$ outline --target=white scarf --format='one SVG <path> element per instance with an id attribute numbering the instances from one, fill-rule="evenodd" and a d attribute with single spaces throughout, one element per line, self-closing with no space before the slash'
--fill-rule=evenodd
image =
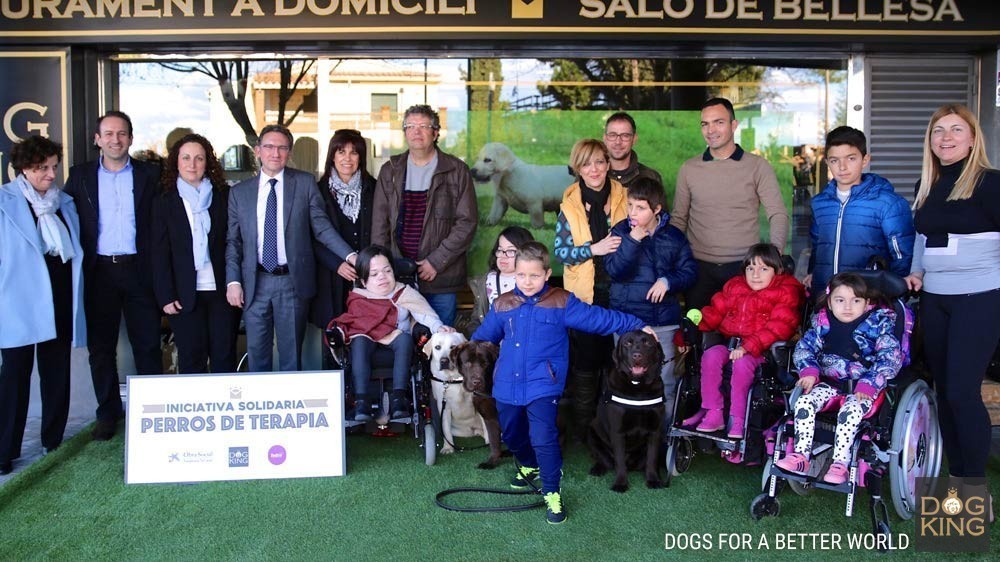
<path id="1" fill-rule="evenodd" d="M 60 199 L 61 191 L 53 186 L 42 195 L 34 189 L 22 174 L 16 177 L 15 182 L 30 205 L 38 219 L 37 228 L 42 240 L 44 253 L 55 256 L 59 256 L 64 264 L 73 258 L 75 254 L 69 233 L 65 225 L 56 215 L 60 207 Z"/>
<path id="2" fill-rule="evenodd" d="M 209 211 L 213 198 L 213 186 L 207 178 L 203 178 L 199 186 L 196 189 L 178 176 L 177 181 L 177 187 L 180 197 L 190 205 L 192 216 L 192 246 L 195 270 L 200 270 L 209 265 L 210 259 L 208 252 L 208 235 L 211 228 L 211 219 Z"/>
<path id="3" fill-rule="evenodd" d="M 356 171 L 349 181 L 345 184 L 334 170 L 331 174 L 328 184 L 331 191 L 336 196 L 337 202 L 343 213 L 353 222 L 357 222 L 360 210 L 362 185 L 361 184 L 361 170 Z"/>

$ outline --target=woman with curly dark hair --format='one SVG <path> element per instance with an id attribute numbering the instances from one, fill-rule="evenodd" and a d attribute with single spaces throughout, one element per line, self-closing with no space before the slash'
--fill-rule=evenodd
<path id="1" fill-rule="evenodd" d="M 0 475 L 11 473 L 13 460 L 20 456 L 29 398 L 30 378 L 37 352 L 42 404 L 41 442 L 47 452 L 61 445 L 69 410 L 71 347 L 86 345 L 86 327 L 83 308 L 82 251 L 80 240 L 80 221 L 73 199 L 55 185 L 62 152 L 61 145 L 41 136 L 32 136 L 12 146 L 9 162 L 17 174 L 13 181 L 0 187 L 0 309 L 3 313 L 0 330 Z"/>
<path id="2" fill-rule="evenodd" d="M 152 257 L 155 297 L 170 321 L 178 356 L 177 373 L 233 372 L 236 367 L 236 336 L 240 314 L 226 300 L 225 254 L 228 216 L 228 187 L 223 177 L 222 168 L 209 141 L 199 134 L 188 134 L 177 141 L 170 149 L 161 177 L 162 192 L 153 201 Z"/>

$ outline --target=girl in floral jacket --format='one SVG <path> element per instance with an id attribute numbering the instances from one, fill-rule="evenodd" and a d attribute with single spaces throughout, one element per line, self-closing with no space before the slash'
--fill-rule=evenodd
<path id="1" fill-rule="evenodd" d="M 895 337 L 896 315 L 891 309 L 875 306 L 881 297 L 856 273 L 839 273 L 831 281 L 824 306 L 813 316 L 810 327 L 796 347 L 792 360 L 799 373 L 798 385 L 804 391 L 795 404 L 795 450 L 777 462 L 777 466 L 790 472 L 803 473 L 808 471 L 815 427 L 815 415 L 833 400 L 842 400 L 838 415 L 832 464 L 823 479 L 826 483 L 841 484 L 847 480 L 850 451 L 861 421 L 871 409 L 875 398 L 903 366 L 903 354 L 899 340 Z M 853 392 L 844 385 L 854 381 Z"/>
<path id="2" fill-rule="evenodd" d="M 748 392 L 753 381 L 756 367 L 764 361 L 764 355 L 774 343 L 791 338 L 799 326 L 800 308 L 804 299 L 804 288 L 793 276 L 785 272 L 778 249 L 770 244 L 758 244 L 751 247 L 743 261 L 745 275 L 733 278 L 724 285 L 723 289 L 712 297 L 711 304 L 702 309 L 701 331 L 718 331 L 731 340 L 729 345 L 723 344 L 708 349 L 703 353 L 701 369 L 701 411 L 683 422 L 684 427 L 697 424 L 697 432 L 713 432 L 721 430 L 726 426 L 723 413 L 724 401 L 720 388 L 723 368 L 726 363 L 732 362 L 730 413 L 728 437 L 740 439 L 743 435 Z"/>

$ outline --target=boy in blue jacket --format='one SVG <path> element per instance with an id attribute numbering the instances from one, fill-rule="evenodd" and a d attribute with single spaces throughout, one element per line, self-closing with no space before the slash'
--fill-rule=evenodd
<path id="1" fill-rule="evenodd" d="M 556 424 L 557 407 L 565 386 L 568 364 L 568 328 L 604 335 L 642 329 L 652 334 L 652 330 L 634 316 L 586 304 L 567 291 L 546 285 L 551 273 L 548 250 L 542 243 L 531 241 L 519 247 L 515 268 L 515 289 L 497 298 L 472 338 L 501 345 L 494 375 L 493 391 L 500 419 L 502 438 L 521 467 L 510 483 L 513 488 L 524 489 L 537 478 L 541 478 L 541 490 L 547 506 L 546 520 L 553 524 L 561 523 L 567 518 L 560 492 L 562 460 Z"/>
<path id="2" fill-rule="evenodd" d="M 873 256 L 885 260 L 890 271 L 902 277 L 909 275 L 914 239 L 914 229 L 911 211 L 907 201 L 897 194 L 888 180 L 876 174 L 862 172 L 870 163 L 865 134 L 856 129 L 841 125 L 827 135 L 825 153 L 827 164 L 834 177 L 823 191 L 812 199 L 811 252 L 807 277 L 803 281 L 814 297 L 824 294 L 826 286 L 835 273 L 865 269 Z"/>
<path id="3" fill-rule="evenodd" d="M 614 226 L 610 234 L 621 238 L 621 244 L 617 250 L 604 258 L 605 267 L 612 280 L 610 291 L 610 308 L 635 315 L 655 331 L 666 359 L 660 375 L 663 381 L 667 416 L 663 427 L 669 428 L 673 411 L 675 381 L 673 374 L 675 348 L 673 338 L 681 320 L 681 310 L 677 295 L 693 285 L 697 275 L 697 265 L 685 235 L 677 228 L 669 224 L 669 214 L 664 211 L 665 195 L 661 184 L 650 178 L 638 178 L 628 190 L 627 199 L 628 217 Z"/>

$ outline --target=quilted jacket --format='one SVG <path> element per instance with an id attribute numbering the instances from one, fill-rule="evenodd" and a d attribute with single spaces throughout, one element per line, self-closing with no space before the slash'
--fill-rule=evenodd
<path id="1" fill-rule="evenodd" d="M 876 174 L 862 174 L 861 183 L 853 187 L 846 203 L 842 206 L 837 196 L 836 180 L 832 180 L 822 192 L 811 200 L 813 218 L 810 230 L 812 251 L 808 270 L 813 274 L 813 294 L 821 294 L 834 273 L 843 271 L 864 270 L 873 256 L 879 256 L 886 260 L 890 271 L 902 277 L 909 274 L 914 242 L 914 229 L 912 216 L 908 203 L 896 193 L 888 180 Z"/>
<path id="2" fill-rule="evenodd" d="M 724 285 L 723 289 L 712 297 L 711 304 L 702 309 L 703 318 L 698 328 L 703 331 L 718 331 L 727 337 L 742 337 L 742 347 L 753 356 L 759 357 L 777 341 L 786 341 L 793 336 L 800 322 L 801 308 L 804 298 L 804 287 L 790 274 L 780 274 L 775 277 L 769 286 L 758 291 L 753 290 L 742 275 L 733 278 Z"/>

